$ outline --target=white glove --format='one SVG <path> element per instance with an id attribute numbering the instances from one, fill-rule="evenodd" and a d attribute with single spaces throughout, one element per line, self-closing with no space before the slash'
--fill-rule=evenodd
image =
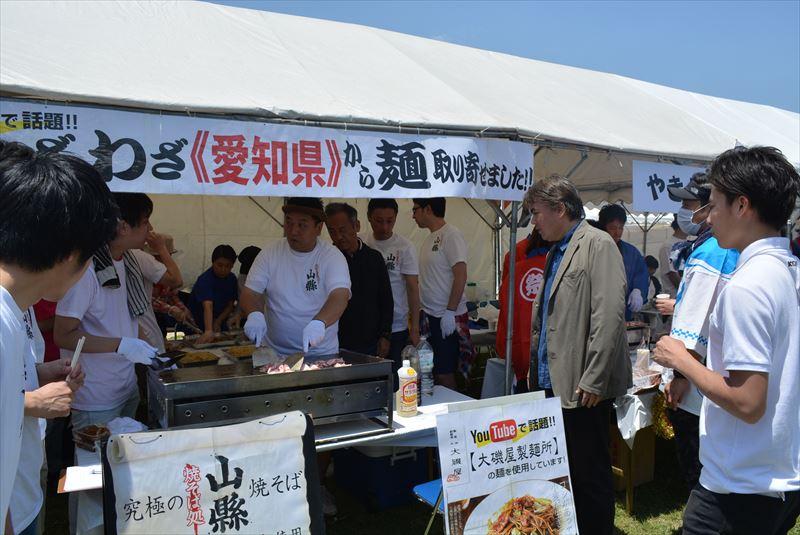
<path id="1" fill-rule="evenodd" d="M 446 338 L 455 332 L 456 328 L 455 317 L 455 312 L 451 310 L 447 309 L 442 317 L 440 321 L 441 334 L 443 339 Z"/>
<path id="2" fill-rule="evenodd" d="M 324 322 L 315 319 L 308 323 L 308 324 L 303 331 L 303 351 L 308 353 L 309 347 L 315 347 L 323 341 L 326 327 Z"/>
<path id="3" fill-rule="evenodd" d="M 157 354 L 157 349 L 153 347 L 141 339 L 129 337 L 123 337 L 117 349 L 117 353 L 134 363 L 150 365 Z"/>
<path id="4" fill-rule="evenodd" d="M 248 315 L 244 327 L 244 331 L 247 337 L 254 342 L 255 346 L 258 347 L 262 346 L 265 341 L 267 333 L 267 325 L 265 317 L 263 313 L 255 310 Z"/>
<path id="5" fill-rule="evenodd" d="M 630 310 L 635 313 L 640 311 L 643 305 L 643 298 L 639 289 L 633 289 L 630 294 L 628 300 L 628 305 Z"/>

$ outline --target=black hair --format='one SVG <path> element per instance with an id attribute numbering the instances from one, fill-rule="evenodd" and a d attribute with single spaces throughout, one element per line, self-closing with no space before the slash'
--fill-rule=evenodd
<path id="1" fill-rule="evenodd" d="M 658 269 L 659 265 L 659 263 L 657 259 L 651 255 L 647 255 L 644 260 L 647 267 L 650 268 L 654 269 Z"/>
<path id="2" fill-rule="evenodd" d="M 567 179 L 556 174 L 553 174 L 537 182 L 525 193 L 524 202 L 530 210 L 535 199 L 540 200 L 554 210 L 559 208 L 562 203 L 570 220 L 581 220 L 584 216 L 584 212 L 582 200 L 575 186 Z"/>
<path id="3" fill-rule="evenodd" d="M 677 218 L 677 214 L 673 214 L 673 219 L 670 225 L 673 230 L 677 230 L 680 228 L 678 224 Z"/>
<path id="4" fill-rule="evenodd" d="M 397 214 L 399 210 L 398 204 L 396 200 L 391 198 L 373 198 L 368 202 L 367 216 L 371 215 L 374 210 L 379 209 L 384 209 L 386 208 L 393 209 Z"/>
<path id="5" fill-rule="evenodd" d="M 256 246 L 251 245 L 246 247 L 239 253 L 238 258 L 240 265 L 239 273 L 243 275 L 248 274 L 251 267 L 255 259 L 262 249 Z"/>
<path id="6" fill-rule="evenodd" d="M 593 219 L 586 219 L 587 224 L 599 230 L 603 230 L 598 221 Z"/>
<path id="7" fill-rule="evenodd" d="M 94 167 L 71 153 L 35 152 L 18 143 L 3 142 L 0 149 L 0 262 L 16 265 L 30 272 L 46 271 L 76 252 L 81 263 L 89 259 L 95 251 L 115 236 L 119 212 L 109 189 Z"/>
<path id="8" fill-rule="evenodd" d="M 153 204 L 151 199 L 144 193 L 133 193 L 117 192 L 113 194 L 120 211 L 120 218 L 132 227 L 136 227 L 140 225 L 143 220 L 151 215 L 153 211 Z"/>
<path id="9" fill-rule="evenodd" d="M 295 206 L 319 211 L 319 216 L 308 213 L 317 223 L 321 223 L 323 221 L 324 209 L 323 201 L 319 198 L 309 197 L 292 197 L 287 198 L 283 208 L 286 214 L 286 206 Z"/>
<path id="10" fill-rule="evenodd" d="M 212 253 L 212 262 L 216 261 L 217 259 L 222 258 L 235 262 L 237 258 L 236 252 L 231 245 L 225 244 L 216 246 Z"/>
<path id="11" fill-rule="evenodd" d="M 627 215 L 625 210 L 621 205 L 615 204 L 610 204 L 602 207 L 599 213 L 598 222 L 601 229 L 605 230 L 608 224 L 614 221 L 619 221 L 624 225 L 627 221 Z"/>
<path id="12" fill-rule="evenodd" d="M 412 199 L 415 204 L 422 208 L 430 206 L 434 215 L 441 218 L 445 217 L 446 209 L 446 199 L 443 197 L 437 197 L 433 198 L 416 198 Z"/>
<path id="13" fill-rule="evenodd" d="M 785 226 L 793 210 L 797 197 L 800 192 L 800 176 L 778 148 L 770 147 L 754 147 L 750 148 L 738 147 L 724 152 L 715 159 L 711 166 L 709 177 L 712 186 L 724 194 L 729 205 L 739 196 L 747 197 L 761 221 L 777 230 Z"/>
<path id="14" fill-rule="evenodd" d="M 355 225 L 358 220 L 358 214 L 356 209 L 347 203 L 329 203 L 325 209 L 325 215 L 327 219 L 339 213 L 345 213 L 352 224 Z"/>

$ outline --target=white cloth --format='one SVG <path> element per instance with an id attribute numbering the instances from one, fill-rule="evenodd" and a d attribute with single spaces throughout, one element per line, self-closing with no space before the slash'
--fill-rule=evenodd
<path id="1" fill-rule="evenodd" d="M 23 425 L 25 373 L 24 360 L 29 337 L 26 332 L 23 318 L 24 314 L 11 295 L 4 287 L 0 286 L 0 529 L 4 528 L 6 513 L 10 504 L 20 453 Z"/>
<path id="2" fill-rule="evenodd" d="M 704 359 L 706 358 L 709 333 L 709 317 L 720 293 L 729 280 L 735 268 L 738 255 L 736 251 L 719 247 L 716 239 L 712 237 L 694 250 L 687 259 L 684 269 L 684 273 L 678 289 L 670 336 L 683 342 L 687 349 L 695 351 Z M 703 397 L 694 385 L 691 384 L 678 407 L 699 416 Z M 670 372 L 666 372 L 665 381 L 671 378 Z"/>
<path id="3" fill-rule="evenodd" d="M 350 289 L 350 279 L 347 263 L 342 253 L 335 246 L 320 240 L 312 251 L 303 253 L 292 250 L 287 240 L 283 238 L 264 247 L 256 258 L 249 272 L 246 287 L 259 294 L 266 291 L 267 344 L 280 354 L 287 355 L 303 350 L 303 330 L 321 309 L 332 291 L 339 288 Z M 326 328 L 322 343 L 309 349 L 308 356 L 332 355 L 338 353 L 338 321 Z"/>
<path id="4" fill-rule="evenodd" d="M 58 304 L 56 315 L 79 319 L 83 330 L 92 335 L 115 338 L 138 338 L 138 322 L 129 312 L 127 302 L 126 273 L 122 261 L 113 261 L 120 279 L 120 287 L 115 289 L 103 288 L 99 285 L 93 265 L 88 268 L 81 279 L 75 284 Z M 133 395 L 137 387 L 133 363 L 117 353 L 89 353 L 83 350 L 80 363 L 85 375 L 84 385 L 75 393 L 73 408 L 78 410 L 93 411 L 109 410 L 122 405 Z M 74 351 L 61 349 L 61 358 L 71 358 Z"/>
<path id="5" fill-rule="evenodd" d="M 166 352 L 164 338 L 156 319 L 152 304 L 153 286 L 161 280 L 167 271 L 167 267 L 152 256 L 144 251 L 136 249 L 131 251 L 136 258 L 142 271 L 143 277 L 143 287 L 149 303 L 149 306 L 143 315 L 139 317 L 138 322 L 149 343 L 158 349 L 159 353 Z"/>
<path id="6" fill-rule="evenodd" d="M 411 275 L 419 275 L 419 265 L 416 251 L 413 244 L 408 239 L 395 233 L 387 240 L 377 240 L 372 233 L 367 233 L 362 236 L 362 240 L 370 247 L 379 251 L 383 256 L 389 276 L 394 304 L 392 331 L 399 332 L 408 329 L 409 307 L 406 283 L 405 277 Z"/>
<path id="7" fill-rule="evenodd" d="M 22 445 L 10 507 L 10 512 L 14 531 L 17 535 L 33 522 L 42 507 L 44 499 L 40 480 L 40 475 L 44 460 L 44 448 L 43 441 L 45 437 L 46 419 L 29 416 L 24 416 L 23 425 Z M 45 343 L 38 326 L 32 306 L 25 314 L 25 322 L 33 334 L 33 338 L 28 340 L 25 356 L 25 391 L 29 392 L 40 388 L 35 364 L 44 362 Z"/>
<path id="8" fill-rule="evenodd" d="M 675 297 L 677 290 L 666 274 L 671 273 L 677 273 L 670 261 L 670 252 L 675 244 L 683 240 L 673 235 L 665 242 L 660 246 L 658 253 L 658 260 L 659 264 L 658 271 L 658 275 L 662 285 L 662 293 L 669 293 L 670 297 Z"/>
<path id="9" fill-rule="evenodd" d="M 765 414 L 753 425 L 735 417 L 706 397 L 703 403 L 700 419 L 700 460 L 703 466 L 699 482 L 707 489 L 719 493 L 769 493 L 800 490 L 800 327 L 800 269 L 797 258 L 789 254 L 787 238 L 771 238 L 757 241 L 743 250 L 733 276 L 720 295 L 711 317 L 707 365 L 713 371 L 727 377 L 731 371 L 751 371 L 769 374 Z"/>
<path id="10" fill-rule="evenodd" d="M 428 314 L 438 318 L 442 317 L 447 307 L 454 280 L 452 269 L 457 263 L 467 261 L 467 244 L 460 230 L 446 223 L 441 229 L 430 233 L 423 243 L 420 254 L 420 294 L 422 309 Z M 461 315 L 467 311 L 465 295 L 462 291 L 461 299 L 455 313 Z"/>

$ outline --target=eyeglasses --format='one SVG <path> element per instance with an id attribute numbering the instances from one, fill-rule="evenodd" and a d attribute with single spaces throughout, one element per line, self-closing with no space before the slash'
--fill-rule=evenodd
<path id="1" fill-rule="evenodd" d="M 414 214 L 419 210 L 423 208 L 420 206 L 413 206 L 412 209 L 412 214 Z"/>

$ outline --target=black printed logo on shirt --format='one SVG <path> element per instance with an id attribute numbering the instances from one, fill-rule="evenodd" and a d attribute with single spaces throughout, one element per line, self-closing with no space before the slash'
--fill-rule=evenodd
<path id="1" fill-rule="evenodd" d="M 316 291 L 318 288 L 318 275 L 313 269 L 309 269 L 308 273 L 306 275 L 307 279 L 305 289 L 308 292 Z"/>
<path id="2" fill-rule="evenodd" d="M 432 252 L 436 252 L 439 250 L 441 243 L 442 239 L 441 236 L 437 236 L 434 241 L 433 244 L 432 248 Z"/>
<path id="3" fill-rule="evenodd" d="M 386 265 L 387 271 L 393 271 L 396 269 L 397 257 L 393 254 L 395 253 L 390 253 L 388 257 L 386 259 Z"/>

